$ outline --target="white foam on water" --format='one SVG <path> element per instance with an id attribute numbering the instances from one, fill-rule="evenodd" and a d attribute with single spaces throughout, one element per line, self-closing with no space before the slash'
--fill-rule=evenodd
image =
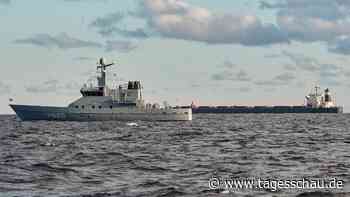
<path id="1" fill-rule="evenodd" d="M 128 126 L 138 126 L 138 124 L 134 122 L 130 122 L 125 124 Z"/>

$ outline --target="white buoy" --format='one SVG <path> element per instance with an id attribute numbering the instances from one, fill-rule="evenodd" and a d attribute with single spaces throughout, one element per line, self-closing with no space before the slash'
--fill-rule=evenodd
<path id="1" fill-rule="evenodd" d="M 127 126 L 138 126 L 138 124 L 134 122 L 129 122 L 131 123 L 126 123 Z"/>

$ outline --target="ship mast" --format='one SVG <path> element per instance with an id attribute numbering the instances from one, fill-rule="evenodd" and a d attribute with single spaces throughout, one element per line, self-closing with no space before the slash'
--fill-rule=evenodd
<path id="1" fill-rule="evenodd" d="M 113 62 L 109 64 L 105 64 L 104 58 L 100 58 L 99 63 L 98 61 L 99 66 L 97 66 L 97 69 L 100 69 L 101 76 L 99 77 L 97 77 L 98 83 L 98 87 L 105 87 L 106 85 L 106 68 L 111 66 L 115 64 Z"/>
<path id="2" fill-rule="evenodd" d="M 318 96 L 319 96 L 318 94 L 318 90 L 321 88 L 319 86 L 315 86 L 315 95 Z"/>

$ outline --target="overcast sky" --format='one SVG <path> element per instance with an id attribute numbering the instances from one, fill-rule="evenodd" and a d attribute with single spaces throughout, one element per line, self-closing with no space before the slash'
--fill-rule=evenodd
<path id="1" fill-rule="evenodd" d="M 348 65 L 350 61 L 350 1 L 337 0 L 175 0 L 4 0 L 0 0 L 0 47 L 1 61 L 0 84 L 0 113 L 13 113 L 8 106 L 10 97 L 18 104 L 54 105 L 65 106 L 80 96 L 79 89 L 85 83 L 93 82 L 97 59 L 101 56 L 118 63 L 111 71 L 109 83 L 126 80 L 142 80 L 145 98 L 149 101 L 161 102 L 165 100 L 174 105 L 182 105 L 189 104 L 193 101 L 202 105 L 300 105 L 304 103 L 304 98 L 315 85 L 331 89 L 339 105 L 344 105 L 346 111 L 350 111 L 350 105 L 346 102 L 350 96 L 350 69 Z"/>

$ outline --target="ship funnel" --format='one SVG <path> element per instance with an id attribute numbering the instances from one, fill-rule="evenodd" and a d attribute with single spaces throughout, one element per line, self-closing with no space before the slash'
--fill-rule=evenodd
<path id="1" fill-rule="evenodd" d="M 332 102 L 332 100 L 330 92 L 328 88 L 326 89 L 325 90 L 325 96 L 324 94 L 325 100 L 324 98 L 325 102 Z"/>

